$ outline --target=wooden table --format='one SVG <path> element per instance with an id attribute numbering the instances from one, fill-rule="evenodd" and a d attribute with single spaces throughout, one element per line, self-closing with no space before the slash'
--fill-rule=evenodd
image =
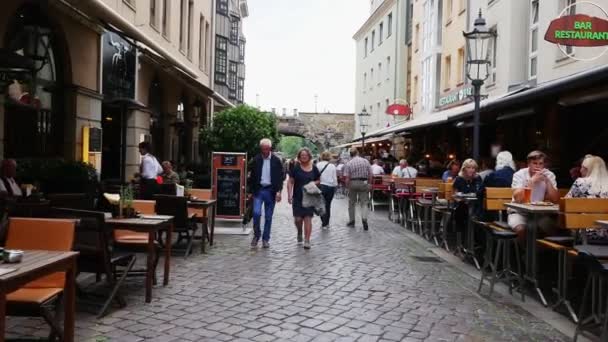
<path id="1" fill-rule="evenodd" d="M 467 204 L 468 211 L 467 230 L 467 238 L 466 242 L 463 247 L 458 248 L 464 257 L 468 257 L 472 259 L 477 269 L 480 270 L 481 268 L 475 254 L 475 228 L 473 220 L 474 212 L 475 207 L 474 207 L 473 203 L 478 201 L 477 196 L 469 196 L 462 194 L 454 194 L 453 199 L 457 202 L 463 202 Z"/>
<path id="2" fill-rule="evenodd" d="M 66 272 L 66 281 L 64 291 L 65 300 L 64 315 L 64 325 L 63 329 L 64 337 L 64 341 L 69 342 L 74 341 L 75 314 L 75 284 L 76 260 L 79 253 L 74 252 L 41 251 L 25 250 L 23 257 L 22 262 L 14 264 L 2 264 L 2 268 L 16 269 L 13 271 L 0 276 L 0 341 L 4 341 L 5 337 L 6 295 L 20 288 L 24 285 L 32 281 L 56 272 Z"/>
<path id="3" fill-rule="evenodd" d="M 172 217 L 166 220 L 160 219 L 126 218 L 107 219 L 105 222 L 111 229 L 126 229 L 135 231 L 148 233 L 147 256 L 146 282 L 146 288 L 145 299 L 146 303 L 150 303 L 152 296 L 152 288 L 154 276 L 154 265 L 155 243 L 157 234 L 162 230 L 167 229 L 167 240 L 165 249 L 164 274 L 163 284 L 165 287 L 169 283 L 172 236 L 174 227 Z"/>
<path id="4" fill-rule="evenodd" d="M 540 298 L 543 305 L 548 306 L 547 302 L 543 294 L 538 285 L 538 269 L 536 248 L 537 250 L 538 221 L 540 216 L 559 213 L 559 205 L 544 206 L 516 203 L 505 203 L 505 206 L 519 213 L 530 217 L 530 221 L 526 224 L 526 256 L 525 260 L 526 270 L 525 279 L 533 283 L 536 291 Z"/>
<path id="5" fill-rule="evenodd" d="M 217 200 L 192 200 L 188 202 L 188 207 L 195 209 L 201 209 L 203 217 L 208 219 L 205 221 L 203 221 L 204 228 L 206 229 L 205 225 L 209 225 L 209 242 L 210 246 L 213 246 L 216 211 Z M 202 241 L 203 247 L 204 249 L 204 241 Z M 209 216 L 209 211 L 210 213 L 210 219 Z"/>

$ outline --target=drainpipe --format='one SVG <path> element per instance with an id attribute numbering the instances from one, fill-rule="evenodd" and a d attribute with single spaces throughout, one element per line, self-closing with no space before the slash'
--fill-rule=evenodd
<path id="1" fill-rule="evenodd" d="M 153 40 L 149 38 L 134 25 L 125 19 L 101 0 L 88 0 L 86 1 L 80 0 L 74 5 L 78 4 L 81 7 L 88 7 L 91 11 L 91 15 L 98 17 L 108 22 L 113 24 L 120 29 L 126 34 L 132 38 L 145 44 L 160 54 L 164 58 L 194 79 L 198 79 L 198 74 L 185 64 L 165 51 L 165 49 Z"/>

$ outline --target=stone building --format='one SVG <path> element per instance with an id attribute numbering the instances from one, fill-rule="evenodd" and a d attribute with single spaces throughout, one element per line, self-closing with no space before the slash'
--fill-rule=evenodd
<path id="1" fill-rule="evenodd" d="M 93 0 L 86 1 L 64 0 L 35 1 L 29 0 L 3 1 L 3 9 L 0 13 L 0 58 L 10 56 L 20 63 L 33 63 L 33 70 L 5 67 L 0 68 L 2 92 L 0 96 L 0 152 L 3 157 L 24 158 L 59 158 L 88 161 L 96 167 L 103 179 L 129 180 L 138 169 L 140 158 L 136 147 L 140 141 L 150 141 L 157 158 L 184 163 L 198 161 L 198 128 L 210 122 L 214 102 L 229 105 L 213 89 L 211 78 L 213 67 L 214 12 L 212 0 Z"/>

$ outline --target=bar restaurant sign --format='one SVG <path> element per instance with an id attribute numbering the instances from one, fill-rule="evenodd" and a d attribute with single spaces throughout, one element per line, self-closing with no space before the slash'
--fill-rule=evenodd
<path id="1" fill-rule="evenodd" d="M 438 100 L 437 109 L 444 109 L 467 103 L 471 101 L 471 97 L 473 94 L 473 85 L 467 84 L 450 92 L 443 94 Z"/>
<path id="2" fill-rule="evenodd" d="M 560 16 L 551 22 L 545 35 L 545 40 L 553 44 L 557 44 L 565 55 L 573 59 L 577 59 L 564 51 L 563 46 L 588 47 L 597 47 L 608 46 L 608 13 L 598 5 L 594 3 L 583 1 L 566 7 Z M 603 13 L 605 18 L 601 18 L 582 13 L 567 15 L 562 15 L 565 13 L 573 13 L 572 7 L 576 5 L 577 12 L 593 9 L 594 12 Z M 584 60 L 592 60 L 598 58 L 606 52 L 608 47 L 591 58 L 587 58 Z"/>

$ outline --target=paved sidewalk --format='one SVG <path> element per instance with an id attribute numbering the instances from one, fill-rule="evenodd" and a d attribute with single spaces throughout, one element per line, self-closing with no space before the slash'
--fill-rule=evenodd
<path id="1" fill-rule="evenodd" d="M 171 284 L 167 287 L 155 287 L 153 303 L 145 305 L 143 298 L 143 279 L 129 280 L 127 291 L 128 306 L 100 320 L 89 314 L 77 313 L 77 341 L 494 341 L 569 341 L 571 337 L 565 336 L 521 309 L 501 300 L 491 301 L 476 294 L 477 281 L 446 263 L 417 260 L 416 256 L 435 256 L 427 250 L 431 245 L 422 245 L 407 237 L 402 228 L 388 221 L 384 209 L 371 214 L 369 232 L 362 231 L 359 222 L 355 229 L 344 227 L 347 220 L 347 200 L 334 200 L 332 228 L 326 231 L 319 230 L 320 222 L 316 217 L 311 251 L 306 251 L 297 245 L 289 206 L 281 202 L 275 213 L 273 237 L 270 250 L 249 250 L 250 237 L 221 235 L 216 237 L 217 245 L 206 255 L 195 254 L 187 259 L 176 256 L 173 260 Z M 8 318 L 8 329 L 11 334 L 45 336 L 48 330 L 39 320 Z"/>

